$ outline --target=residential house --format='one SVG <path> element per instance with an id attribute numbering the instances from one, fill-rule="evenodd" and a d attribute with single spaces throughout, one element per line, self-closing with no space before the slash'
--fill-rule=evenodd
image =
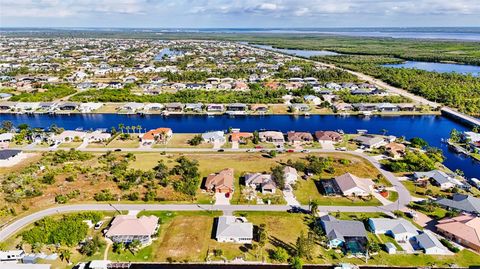
<path id="1" fill-rule="evenodd" d="M 398 158 L 404 155 L 405 154 L 405 150 L 406 148 L 404 144 L 396 143 L 397 142 L 392 142 L 385 145 L 385 149 L 389 155 L 395 158 Z"/>
<path id="2" fill-rule="evenodd" d="M 261 142 L 282 143 L 286 142 L 285 141 L 284 138 L 283 133 L 276 131 L 265 131 L 263 132 L 259 132 L 259 138 Z"/>
<path id="3" fill-rule="evenodd" d="M 159 143 L 166 144 L 170 139 L 173 135 L 171 128 L 159 128 L 148 131 L 141 138 L 141 142 L 144 143 L 152 143 L 150 144 Z"/>
<path id="4" fill-rule="evenodd" d="M 189 103 L 191 104 L 186 104 L 184 108 L 185 111 L 187 111 L 198 112 L 196 113 L 202 112 L 203 108 L 203 104 L 201 103 Z"/>
<path id="5" fill-rule="evenodd" d="M 425 172 L 415 172 L 413 176 L 416 181 L 431 180 L 432 184 L 436 185 L 437 186 L 442 190 L 450 189 L 457 186 L 459 187 L 464 185 L 461 182 L 454 178 L 448 175 L 444 172 L 439 170 L 431 170 L 433 171 Z"/>
<path id="6" fill-rule="evenodd" d="M 315 138 L 320 142 L 341 142 L 343 138 L 342 134 L 339 133 L 334 131 L 316 131 L 315 134 Z"/>
<path id="7" fill-rule="evenodd" d="M 134 113 L 144 108 L 144 104 L 140 103 L 137 103 L 132 102 L 128 103 L 127 102 L 124 106 L 123 104 L 122 110 L 125 110 L 130 113 Z"/>
<path id="8" fill-rule="evenodd" d="M 436 226 L 437 232 L 441 234 L 447 238 L 457 243 L 474 250 L 480 253 L 480 218 L 476 216 L 468 214 L 463 214 L 456 217 L 443 219 L 439 221 Z"/>
<path id="9" fill-rule="evenodd" d="M 206 109 L 208 113 L 209 112 L 223 112 L 224 110 L 225 109 L 223 104 L 208 104 Z"/>
<path id="10" fill-rule="evenodd" d="M 207 190 L 212 191 L 218 193 L 233 193 L 234 189 L 234 171 L 232 168 L 228 168 L 223 170 L 218 173 L 213 173 L 211 174 L 206 178 L 205 187 Z"/>
<path id="11" fill-rule="evenodd" d="M 417 235 L 414 239 L 420 249 L 423 249 L 425 254 L 430 255 L 442 255 L 449 254 L 449 252 L 437 238 L 434 234 L 429 231 L 425 230 L 422 234 Z"/>
<path id="12" fill-rule="evenodd" d="M 250 105 L 250 110 L 254 112 L 264 113 L 268 112 L 268 105 L 262 104 L 254 104 Z"/>
<path id="13" fill-rule="evenodd" d="M 206 132 L 202 134 L 202 138 L 205 142 L 210 143 L 217 143 L 222 144 L 226 142 L 226 140 L 224 136 L 224 132 L 222 131 L 212 131 L 210 132 Z"/>
<path id="14" fill-rule="evenodd" d="M 253 138 L 253 133 L 245 132 L 232 132 L 232 133 L 230 136 L 230 141 L 233 142 L 237 142 L 243 144 L 247 143 L 247 140 Z"/>
<path id="15" fill-rule="evenodd" d="M 287 138 L 289 142 L 293 144 L 297 144 L 307 142 L 313 142 L 313 137 L 310 133 L 306 132 L 301 132 L 289 131 L 287 134 Z"/>
<path id="16" fill-rule="evenodd" d="M 215 238 L 218 242 L 226 242 L 244 244 L 251 244 L 253 239 L 253 224 L 248 222 L 246 218 L 242 217 L 228 216 L 222 216 L 217 219 Z"/>
<path id="17" fill-rule="evenodd" d="M 29 102 L 17 102 L 15 106 L 15 110 L 21 112 L 32 112 L 36 111 L 39 107 L 39 103 Z"/>
<path id="18" fill-rule="evenodd" d="M 17 103 L 13 102 L 1 102 L 0 105 L 0 111 L 11 111 L 15 108 Z"/>
<path id="19" fill-rule="evenodd" d="M 143 216 L 139 218 L 135 216 L 131 215 L 119 215 L 114 218 L 105 234 L 105 236 L 114 242 L 121 243 L 130 243 L 137 239 L 142 245 L 149 244 L 151 241 L 153 236 L 157 233 L 159 226 L 159 218 L 155 216 Z"/>
<path id="20" fill-rule="evenodd" d="M 298 177 L 298 173 L 296 169 L 292 167 L 288 166 L 285 166 L 283 170 L 283 172 L 285 184 L 293 184 L 297 181 Z"/>
<path id="21" fill-rule="evenodd" d="M 6 143 L 4 142 L 11 142 L 13 140 L 14 136 L 14 134 L 12 133 L 3 133 L 1 134 L 0 135 L 0 142 Z"/>
<path id="22" fill-rule="evenodd" d="M 399 111 L 399 107 L 396 105 L 389 103 L 381 103 L 377 105 L 377 110 L 381 112 L 395 112 Z"/>
<path id="23" fill-rule="evenodd" d="M 395 245 L 393 243 L 389 242 L 388 242 L 384 244 L 384 250 L 389 254 L 396 254 L 397 249 Z"/>
<path id="24" fill-rule="evenodd" d="M 248 106 L 245 104 L 238 103 L 234 103 L 232 104 L 228 104 L 226 107 L 226 113 L 231 114 L 235 114 L 239 115 L 240 114 L 244 114 L 247 112 Z"/>
<path id="25" fill-rule="evenodd" d="M 344 112 L 348 111 L 352 111 L 354 109 L 352 105 L 347 103 L 337 103 L 333 105 L 334 109 L 334 111 L 338 112 L 339 111 Z"/>
<path id="26" fill-rule="evenodd" d="M 71 111 L 78 110 L 80 106 L 78 103 L 66 102 L 68 103 L 62 103 L 57 106 L 58 109 L 64 111 Z"/>
<path id="27" fill-rule="evenodd" d="M 307 112 L 311 110 L 310 106 L 306 104 L 296 103 L 290 105 L 290 108 L 292 112 Z"/>
<path id="28" fill-rule="evenodd" d="M 248 173 L 244 175 L 245 183 L 246 186 L 249 186 L 256 190 L 261 190 L 262 193 L 275 193 L 276 189 L 276 185 L 273 179 L 271 174 L 252 173 Z"/>
<path id="29" fill-rule="evenodd" d="M 0 100 L 7 100 L 11 98 L 12 96 L 12 94 L 6 93 L 0 93 Z"/>
<path id="30" fill-rule="evenodd" d="M 343 220 L 338 220 L 334 217 L 330 215 L 326 215 L 321 217 L 320 217 L 319 221 L 329 241 L 328 246 L 332 248 L 343 247 L 347 253 L 358 254 L 364 254 L 366 249 L 367 239 L 367 233 L 363 224 L 361 221 Z"/>
<path id="31" fill-rule="evenodd" d="M 89 143 L 96 142 L 103 142 L 107 141 L 112 137 L 110 133 L 108 133 L 97 130 L 97 131 L 92 132 L 87 134 L 86 137 L 86 138 Z"/>
<path id="32" fill-rule="evenodd" d="M 352 104 L 352 106 L 354 109 L 354 110 L 362 112 L 369 112 L 376 111 L 377 109 L 377 104 L 363 103 L 354 103 L 356 104 Z"/>
<path id="33" fill-rule="evenodd" d="M 343 196 L 366 196 L 371 195 L 374 184 L 373 180 L 360 178 L 350 173 L 346 173 L 342 175 L 334 178 L 333 181 L 338 188 L 338 189 Z"/>
<path id="34" fill-rule="evenodd" d="M 78 108 L 78 110 L 82 113 L 90 113 L 96 110 L 97 110 L 103 106 L 103 103 L 81 103 Z"/>
<path id="35" fill-rule="evenodd" d="M 169 112 L 182 112 L 184 107 L 184 105 L 180 103 L 167 103 L 169 104 L 165 104 L 165 110 Z"/>
<path id="36" fill-rule="evenodd" d="M 440 198 L 435 202 L 439 205 L 449 210 L 454 210 L 462 212 L 465 212 L 477 215 L 480 215 L 480 199 L 473 196 L 456 193 L 453 195 L 452 199 L 444 198 Z"/>
<path id="37" fill-rule="evenodd" d="M 304 98 L 305 102 L 314 104 L 315 105 L 319 105 L 323 102 L 322 101 L 318 96 L 312 95 L 308 95 L 304 96 Z"/>
<path id="38" fill-rule="evenodd" d="M 373 149 L 378 148 L 382 146 L 386 145 L 386 143 L 385 139 L 379 136 L 367 135 L 362 135 L 355 138 L 354 137 L 354 141 L 358 142 L 360 145 L 368 149 Z"/>
<path id="39" fill-rule="evenodd" d="M 61 143 L 72 142 L 76 140 L 79 141 L 83 141 L 87 134 L 86 132 L 80 131 L 67 130 L 61 133 L 62 134 L 54 135 L 51 139 L 52 141 L 56 143 Z"/>
<path id="40" fill-rule="evenodd" d="M 409 221 L 405 219 L 401 218 L 392 219 L 386 218 L 371 218 L 367 221 L 372 232 L 376 234 L 385 234 L 391 236 L 398 242 L 407 242 L 411 239 L 419 234 L 417 228 Z"/>

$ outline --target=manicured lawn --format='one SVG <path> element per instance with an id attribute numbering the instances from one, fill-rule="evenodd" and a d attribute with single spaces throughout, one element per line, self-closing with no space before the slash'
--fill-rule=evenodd
<path id="1" fill-rule="evenodd" d="M 212 148 L 214 144 L 204 143 L 196 146 L 192 146 L 187 142 L 190 140 L 198 134 L 190 133 L 174 133 L 171 139 L 165 145 L 161 144 L 154 145 L 153 147 L 156 148 Z"/>
<path id="2" fill-rule="evenodd" d="M 276 147 L 271 143 L 266 143 L 260 142 L 257 144 L 253 144 L 251 140 L 248 140 L 247 143 L 243 144 L 239 144 L 239 148 L 250 148 L 261 147 L 267 149 L 272 149 Z"/>
<path id="3" fill-rule="evenodd" d="M 366 199 L 364 200 L 360 198 L 352 198 L 332 196 L 325 196 L 320 193 L 313 179 L 309 179 L 305 180 L 299 180 L 294 191 L 294 193 L 298 201 L 302 204 L 308 204 L 312 201 L 317 201 L 321 205 L 327 205 L 358 206 L 372 206 L 381 205 L 381 203 L 376 199 L 372 197 L 370 200 Z"/>
<path id="4" fill-rule="evenodd" d="M 120 136 L 118 136 L 105 146 L 107 147 L 105 148 L 138 148 L 140 144 L 139 142 L 138 135 L 139 134 L 131 134 L 129 139 L 124 140 L 120 139 Z"/>
<path id="5" fill-rule="evenodd" d="M 390 201 L 394 202 L 398 200 L 398 192 L 393 191 L 389 191 L 388 194 L 387 200 L 388 199 Z"/>
<path id="6" fill-rule="evenodd" d="M 380 240 L 383 244 L 390 243 L 394 244 L 397 249 L 397 251 L 402 251 L 403 249 L 395 240 L 395 239 L 387 235 L 383 234 L 380 234 L 376 236 L 378 236 Z"/>

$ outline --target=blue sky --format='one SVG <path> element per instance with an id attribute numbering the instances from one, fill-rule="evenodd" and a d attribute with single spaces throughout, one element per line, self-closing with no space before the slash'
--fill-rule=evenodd
<path id="1" fill-rule="evenodd" d="M 316 0 L 170 0 L 0 0 L 0 27 L 189 27 L 193 28 L 210 27 L 383 27 L 432 26 L 480 26 L 480 0 Z"/>

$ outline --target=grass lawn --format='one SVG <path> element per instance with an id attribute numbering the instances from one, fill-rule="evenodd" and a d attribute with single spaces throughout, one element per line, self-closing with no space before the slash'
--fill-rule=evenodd
<path id="1" fill-rule="evenodd" d="M 119 107 L 120 107 L 124 104 L 118 103 L 107 103 L 109 104 L 105 104 L 101 107 L 93 112 L 94 113 L 116 113 Z"/>
<path id="2" fill-rule="evenodd" d="M 189 133 L 175 133 L 169 141 L 165 145 L 159 144 L 154 145 L 153 147 L 156 148 L 212 148 L 214 144 L 204 143 L 196 146 L 192 146 L 187 142 L 190 140 L 195 136 L 199 134 Z"/>
<path id="3" fill-rule="evenodd" d="M 257 144 L 253 144 L 251 140 L 247 140 L 247 143 L 243 144 L 239 144 L 239 148 L 250 148 L 261 147 L 267 149 L 274 149 L 275 147 L 276 146 L 271 143 L 268 143 L 260 142 Z"/>
<path id="4" fill-rule="evenodd" d="M 320 193 L 315 182 L 315 180 L 311 179 L 305 180 L 299 180 L 296 185 L 296 190 L 295 188 L 294 193 L 298 201 L 302 204 L 308 204 L 313 200 L 317 201 L 321 205 L 331 205 L 354 206 L 376 206 L 381 204 L 377 199 L 373 198 L 369 200 L 364 200 L 360 198 L 352 198 L 332 196 L 325 196 Z"/>
<path id="5" fill-rule="evenodd" d="M 399 198 L 398 192 L 392 191 L 388 191 L 388 195 L 387 199 L 390 201 L 394 202 L 398 200 L 398 196 Z"/>
<path id="6" fill-rule="evenodd" d="M 382 244 L 390 243 L 394 244 L 397 249 L 397 251 L 402 251 L 403 249 L 395 240 L 395 239 L 387 235 L 383 234 L 379 234 L 377 235 L 380 240 Z"/>
<path id="7" fill-rule="evenodd" d="M 111 141 L 111 142 L 106 145 L 106 148 L 138 148 L 140 144 L 139 141 L 138 134 L 131 134 L 131 135 L 130 139 L 123 140 L 119 138 L 122 136 L 118 136 Z"/>
<path id="8" fill-rule="evenodd" d="M 75 148 L 79 147 L 82 143 L 83 142 L 68 142 L 66 143 L 62 143 L 57 147 L 62 148 L 66 148 L 70 149 L 71 148 Z"/>

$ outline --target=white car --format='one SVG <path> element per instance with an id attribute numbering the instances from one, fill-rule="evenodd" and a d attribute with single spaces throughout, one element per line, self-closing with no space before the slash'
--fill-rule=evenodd
<path id="1" fill-rule="evenodd" d="M 99 230 L 104 223 L 104 221 L 100 221 L 96 223 L 94 227 L 95 230 Z"/>

